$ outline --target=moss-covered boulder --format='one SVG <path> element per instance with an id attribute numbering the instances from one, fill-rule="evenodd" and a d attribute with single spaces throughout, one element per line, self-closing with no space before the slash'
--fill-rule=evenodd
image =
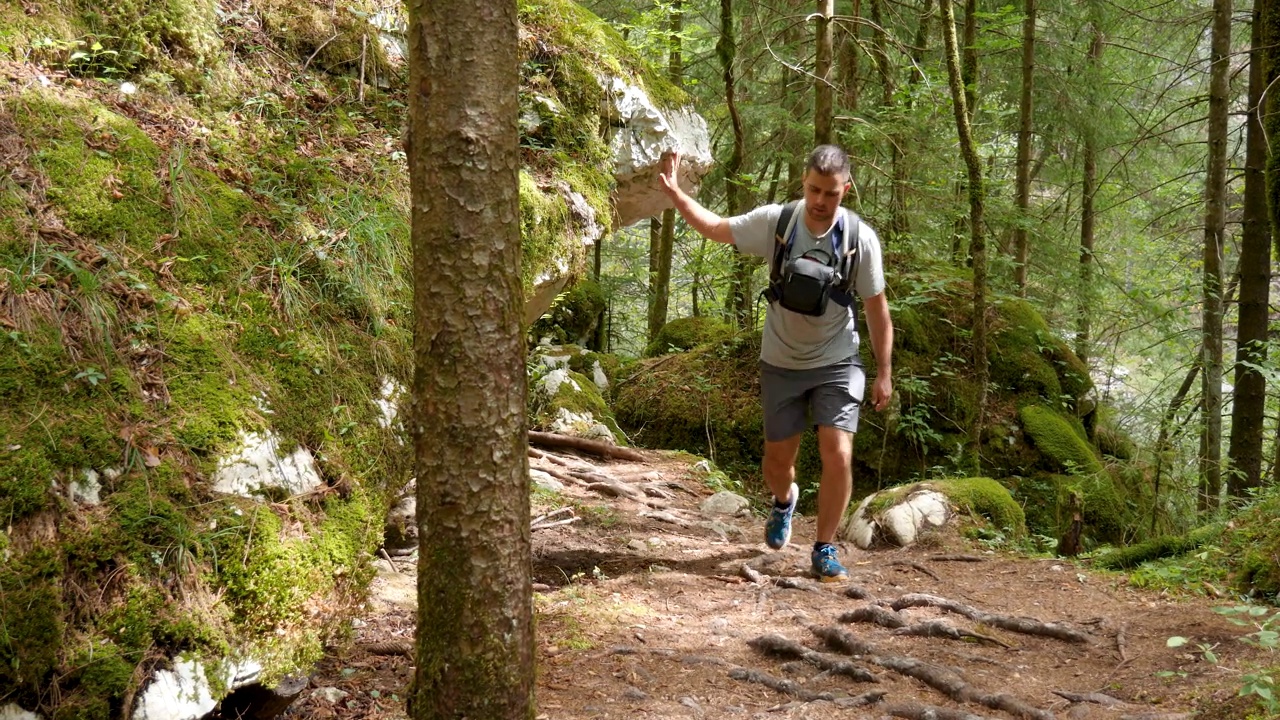
<path id="1" fill-rule="evenodd" d="M 721 341 L 733 334 L 733 328 L 720 319 L 704 316 L 696 316 L 672 320 L 663 326 L 644 351 L 644 357 L 655 357 L 673 352 L 685 351 L 703 344 Z"/>
<path id="2" fill-rule="evenodd" d="M 1027 531 L 1022 509 L 1004 486 L 989 478 L 947 478 L 893 487 L 870 495 L 844 517 L 839 535 L 865 549 L 884 541 L 899 546 L 912 544 L 923 534 L 942 527 L 957 513 L 981 527 L 988 527 L 1010 538 L 1023 537 Z M 939 499 L 945 499 L 945 505 L 939 505 Z"/>
<path id="3" fill-rule="evenodd" d="M 533 324 L 530 334 L 535 341 L 557 344 L 587 345 L 595 333 L 607 306 L 607 298 L 599 283 L 588 279 L 577 283 L 553 302 L 552 307 Z"/>
<path id="4" fill-rule="evenodd" d="M 1035 447 L 1039 449 L 1049 470 L 1060 472 L 1077 472 L 1087 474 L 1101 473 L 1103 469 L 1094 449 L 1084 436 L 1083 428 L 1054 410 L 1038 405 L 1029 405 L 1022 408 L 1019 413 L 1025 432 Z"/>

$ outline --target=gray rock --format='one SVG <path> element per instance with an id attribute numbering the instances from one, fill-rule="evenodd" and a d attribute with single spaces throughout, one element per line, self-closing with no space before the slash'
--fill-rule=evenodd
<path id="1" fill-rule="evenodd" d="M 316 690 L 312 695 L 331 704 L 336 703 L 348 696 L 348 693 L 335 687 L 324 687 Z"/>
<path id="2" fill-rule="evenodd" d="M 636 701 L 643 701 L 648 699 L 648 694 L 636 687 L 629 687 L 623 692 L 622 697 L 627 700 Z"/>
<path id="3" fill-rule="evenodd" d="M 299 495 L 315 489 L 323 483 L 311 451 L 301 446 L 286 456 L 281 452 L 278 438 L 270 430 L 263 433 L 241 433 L 241 447 L 235 454 L 221 458 L 214 473 L 212 489 L 216 492 L 254 498 L 267 489 L 277 488 L 291 495 Z"/>
<path id="4" fill-rule="evenodd" d="M 709 515 L 735 516 L 750 508 L 750 501 L 738 494 L 728 491 L 720 491 L 703 501 L 700 508 L 703 513 Z"/>

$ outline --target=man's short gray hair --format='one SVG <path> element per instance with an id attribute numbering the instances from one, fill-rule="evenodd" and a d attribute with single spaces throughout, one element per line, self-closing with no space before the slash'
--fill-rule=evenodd
<path id="1" fill-rule="evenodd" d="M 816 147 L 810 155 L 806 165 L 806 170 L 815 171 L 826 176 L 833 176 L 842 175 L 846 181 L 851 178 L 850 165 L 847 153 L 838 146 L 828 144 Z"/>

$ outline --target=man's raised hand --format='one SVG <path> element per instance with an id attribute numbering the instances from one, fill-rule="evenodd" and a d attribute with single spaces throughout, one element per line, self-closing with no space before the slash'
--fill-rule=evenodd
<path id="1" fill-rule="evenodd" d="M 678 181 L 678 173 L 680 157 L 678 151 L 669 151 L 662 156 L 662 169 L 659 174 L 659 178 L 662 188 L 667 195 L 673 198 L 680 192 Z"/>

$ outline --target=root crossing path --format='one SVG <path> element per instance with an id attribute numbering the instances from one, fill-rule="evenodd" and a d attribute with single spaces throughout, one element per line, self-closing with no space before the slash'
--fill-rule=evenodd
<path id="1" fill-rule="evenodd" d="M 1251 706 L 1235 697 L 1240 675 L 1267 660 L 1238 639 L 1244 632 L 1212 611 L 1228 599 L 1170 596 L 1129 588 L 1123 576 L 1092 572 L 1084 562 L 1019 556 L 1007 548 L 984 548 L 948 530 L 913 548 L 863 551 L 844 543 L 840 554 L 851 575 L 845 583 L 818 583 L 808 574 L 813 518 L 798 517 L 791 546 L 775 553 L 763 546 L 763 518 L 747 509 L 735 515 L 713 514 L 702 505 L 713 493 L 703 472 L 685 457 L 644 451 L 642 460 L 599 457 L 577 449 L 560 447 L 531 451 L 531 465 L 545 486 L 533 493 L 535 603 L 538 633 L 537 702 L 544 720 L 708 718 L 1024 718 L 1032 720 L 1244 718 Z M 416 580 L 413 555 L 381 558 L 368 612 L 354 621 L 353 639 L 331 649 L 286 717 L 402 720 L 412 668 Z M 1178 649 L 1165 644 L 1175 634 L 1191 641 Z M 1210 647 L 1217 663 L 1207 662 L 1200 647 Z"/>

